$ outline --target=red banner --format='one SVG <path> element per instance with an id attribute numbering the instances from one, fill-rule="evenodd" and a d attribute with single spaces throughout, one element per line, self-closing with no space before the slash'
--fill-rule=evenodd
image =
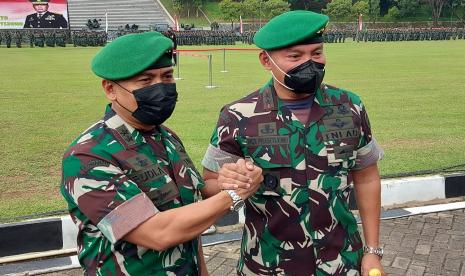
<path id="1" fill-rule="evenodd" d="M 12 29 L 35 28 L 53 28 L 57 29 L 62 28 L 68 28 L 68 23 L 67 0 L 50 0 L 34 1 L 32 2 L 28 0 L 0 0 L 0 29 Z"/>

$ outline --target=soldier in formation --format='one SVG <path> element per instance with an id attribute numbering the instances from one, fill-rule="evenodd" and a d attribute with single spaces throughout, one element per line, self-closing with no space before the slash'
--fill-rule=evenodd
<path id="1" fill-rule="evenodd" d="M 10 48 L 11 46 L 11 35 L 10 31 L 6 31 L 5 36 L 5 41 L 7 48 Z"/>
<path id="2" fill-rule="evenodd" d="M 239 40 L 239 36 L 236 32 L 228 31 L 213 31 L 195 30 L 190 31 L 182 31 L 177 33 L 177 37 L 178 45 L 234 45 L 237 40 Z"/>
<path id="3" fill-rule="evenodd" d="M 107 42 L 107 33 L 102 31 L 95 31 L 82 30 L 78 31 L 73 31 L 72 33 L 72 37 L 73 43 L 75 47 L 79 46 L 81 47 L 94 46 L 92 47 L 101 46 L 105 46 Z"/>
<path id="4" fill-rule="evenodd" d="M 46 41 L 45 31 L 39 31 L 36 36 L 35 40 L 36 44 L 35 45 L 42 48 L 45 46 L 45 39 Z"/>
<path id="5" fill-rule="evenodd" d="M 56 41 L 56 36 L 54 32 L 45 32 L 45 45 L 48 47 L 55 47 Z"/>
<path id="6" fill-rule="evenodd" d="M 22 46 L 22 35 L 21 31 L 15 31 L 14 34 L 14 38 L 16 45 L 17 48 L 21 48 Z"/>
<path id="7" fill-rule="evenodd" d="M 35 42 L 35 36 L 33 31 L 29 31 L 27 34 L 29 40 L 29 44 L 31 48 L 34 48 Z"/>
<path id="8" fill-rule="evenodd" d="M 354 35 L 353 39 L 360 43 L 360 41 L 367 42 L 379 42 L 402 41 L 418 41 L 445 40 L 451 40 L 462 39 L 465 29 L 461 28 L 446 28 L 442 27 L 440 28 L 393 28 L 373 29 L 369 29 L 361 31 Z"/>
<path id="9" fill-rule="evenodd" d="M 347 31 L 343 30 L 336 29 L 332 30 L 325 31 L 324 35 L 323 33 L 323 38 L 325 43 L 344 43 L 346 39 L 347 35 Z"/>

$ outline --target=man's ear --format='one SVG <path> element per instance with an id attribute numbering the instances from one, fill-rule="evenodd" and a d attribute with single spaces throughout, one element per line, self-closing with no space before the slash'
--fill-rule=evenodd
<path id="1" fill-rule="evenodd" d="M 112 101 L 116 100 L 116 93 L 114 85 L 115 84 L 111 81 L 103 79 L 102 82 L 102 87 L 108 100 Z"/>
<path id="2" fill-rule="evenodd" d="M 260 62 L 265 69 L 269 71 L 272 69 L 272 66 L 270 58 L 265 51 L 261 51 L 259 55 L 259 58 Z"/>

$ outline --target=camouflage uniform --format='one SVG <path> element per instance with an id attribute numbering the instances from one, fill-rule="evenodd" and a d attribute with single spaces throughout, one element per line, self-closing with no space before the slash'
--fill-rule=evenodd
<path id="1" fill-rule="evenodd" d="M 61 191 L 69 206 L 70 215 L 78 227 L 78 251 L 80 263 L 90 275 L 198 275 L 198 243 L 197 239 L 176 246 L 161 252 L 145 248 L 122 240 L 126 234 L 151 217 L 159 212 L 189 204 L 198 200 L 200 190 L 205 184 L 184 149 L 178 137 L 170 130 L 162 126 L 151 132 L 139 132 L 123 121 L 112 109 L 108 106 L 104 119 L 98 122 L 82 134 L 70 146 L 63 157 L 63 178 Z"/>
<path id="2" fill-rule="evenodd" d="M 9 31 L 7 31 L 5 35 L 5 39 L 7 48 L 10 48 L 11 46 L 11 35 Z"/>
<path id="3" fill-rule="evenodd" d="M 255 195 L 246 201 L 245 226 L 242 239 L 241 254 L 237 269 L 239 275 L 354 275 L 359 273 L 363 253 L 362 242 L 355 219 L 348 206 L 348 201 L 352 188 L 350 171 L 365 168 L 382 158 L 382 150 L 372 136 L 366 111 L 359 97 L 348 91 L 324 85 L 318 91 L 313 101 L 308 124 L 304 126 L 277 96 L 271 81 L 262 88 L 240 100 L 224 107 L 202 163 L 205 168 L 216 172 L 223 163 L 233 162 L 240 158 L 250 158 L 263 169 L 264 181 Z"/>

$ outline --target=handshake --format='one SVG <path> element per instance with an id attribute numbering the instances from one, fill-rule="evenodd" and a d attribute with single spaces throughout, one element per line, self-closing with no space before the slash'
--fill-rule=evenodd
<path id="1" fill-rule="evenodd" d="M 244 159 L 240 159 L 235 163 L 228 163 L 224 164 L 218 172 L 219 175 L 217 181 L 218 181 L 218 185 L 221 190 L 235 190 L 238 195 L 244 200 L 248 198 L 254 194 L 257 190 L 262 182 L 264 178 L 262 174 L 262 169 L 254 164 L 250 161 Z"/>

